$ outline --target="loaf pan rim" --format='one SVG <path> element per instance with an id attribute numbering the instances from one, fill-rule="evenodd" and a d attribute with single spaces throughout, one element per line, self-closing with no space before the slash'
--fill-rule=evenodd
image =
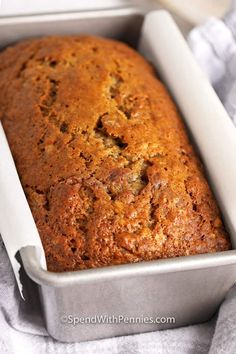
<path id="1" fill-rule="evenodd" d="M 100 17 L 109 17 L 124 16 L 135 15 L 135 14 L 143 16 L 150 10 L 148 7 L 136 6 L 128 6 L 126 7 L 122 7 L 111 9 L 113 8 L 103 9 L 97 9 L 80 11 L 76 10 L 74 11 L 70 11 L 50 13 L 45 13 L 26 15 L 16 15 L 0 17 L 0 26 L 4 26 L 9 25 L 13 26 L 15 25 L 34 22 L 36 21 L 40 22 L 51 21 L 55 22 L 63 20 L 71 20 L 80 18 L 81 19 L 88 19 Z"/>
<path id="2" fill-rule="evenodd" d="M 230 250 L 218 252 L 169 258 L 117 265 L 106 266 L 98 268 L 86 269 L 73 271 L 53 272 L 43 269 L 40 264 L 39 255 L 36 248 L 31 246 L 20 249 L 20 254 L 24 268 L 29 277 L 37 283 L 37 284 L 55 287 L 64 287 L 77 284 L 83 284 L 92 283 L 130 277 L 134 276 L 146 276 L 156 274 L 160 274 L 173 273 L 183 271 L 191 271 L 195 269 L 203 269 L 236 264 L 236 250 Z"/>

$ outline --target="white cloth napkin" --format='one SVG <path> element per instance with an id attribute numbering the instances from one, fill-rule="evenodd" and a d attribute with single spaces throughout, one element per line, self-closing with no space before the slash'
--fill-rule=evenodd
<path id="1" fill-rule="evenodd" d="M 197 325 L 175 329 L 96 341 L 70 344 L 56 342 L 47 335 L 37 304 L 37 298 L 35 293 L 32 294 L 30 303 L 25 303 L 20 297 L 3 243 L 0 239 L 0 354 L 30 354 L 34 353 L 41 354 L 72 354 L 76 353 L 125 354 L 143 354 L 147 353 L 164 354 L 236 354 L 236 288 L 231 289 L 226 299 L 221 306 L 218 314 L 209 322 Z M 193 30 L 189 37 L 189 43 L 195 56 L 212 83 L 233 120 L 236 124 L 236 12 L 232 12 L 222 21 L 212 18 L 205 24 Z"/>
<path id="2" fill-rule="evenodd" d="M 230 116 L 236 125 L 236 12 L 234 11 L 228 14 L 223 21 L 213 18 L 209 19 L 207 23 L 193 30 L 192 31 L 189 36 L 189 44 L 197 60 L 209 78 L 213 86 L 218 94 Z"/>

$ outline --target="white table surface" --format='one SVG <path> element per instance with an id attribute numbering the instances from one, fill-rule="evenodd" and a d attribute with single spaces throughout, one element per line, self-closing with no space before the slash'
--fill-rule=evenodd
<path id="1" fill-rule="evenodd" d="M 135 1 L 129 0 L 101 0 L 103 1 L 95 0 L 0 0 L 0 16 L 18 15 L 25 14 L 34 14 L 38 13 L 59 12 L 68 11 L 81 10 L 105 8 L 123 6 L 130 3 L 134 5 Z"/>

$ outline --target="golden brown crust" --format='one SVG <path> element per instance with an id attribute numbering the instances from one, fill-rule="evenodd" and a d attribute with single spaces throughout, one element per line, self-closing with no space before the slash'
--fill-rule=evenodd
<path id="1" fill-rule="evenodd" d="M 5 50 L 0 56 L 0 103 L 3 123 L 21 179 L 26 194 L 44 245 L 49 270 L 56 271 L 73 270 L 162 258 L 226 250 L 230 248 L 229 238 L 222 224 L 217 206 L 204 176 L 200 163 L 191 146 L 176 108 L 162 84 L 157 79 L 151 66 L 133 50 L 124 44 L 115 41 L 85 36 L 50 37 L 23 42 Z"/>

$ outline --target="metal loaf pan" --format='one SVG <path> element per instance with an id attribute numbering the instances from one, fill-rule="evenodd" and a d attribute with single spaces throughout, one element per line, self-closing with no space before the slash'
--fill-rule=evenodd
<path id="1" fill-rule="evenodd" d="M 49 334 L 58 340 L 67 342 L 91 340 L 182 326 L 205 321 L 211 318 L 218 308 L 228 290 L 233 284 L 236 278 L 236 250 L 212 254 L 208 254 L 147 262 L 72 272 L 54 273 L 43 270 L 40 266 L 35 249 L 27 247 L 21 250 L 21 256 L 27 276 L 35 283 L 39 292 L 47 329 Z M 2 47 L 21 39 L 49 34 L 82 33 L 90 33 L 120 39 L 136 47 L 141 27 L 145 16 L 144 12 L 134 8 L 123 9 L 100 11 L 8 18 L 0 19 L 0 42 Z M 65 316 L 92 317 L 96 315 L 146 317 L 174 317 L 175 321 L 171 323 L 146 323 L 80 324 L 69 324 Z"/>

